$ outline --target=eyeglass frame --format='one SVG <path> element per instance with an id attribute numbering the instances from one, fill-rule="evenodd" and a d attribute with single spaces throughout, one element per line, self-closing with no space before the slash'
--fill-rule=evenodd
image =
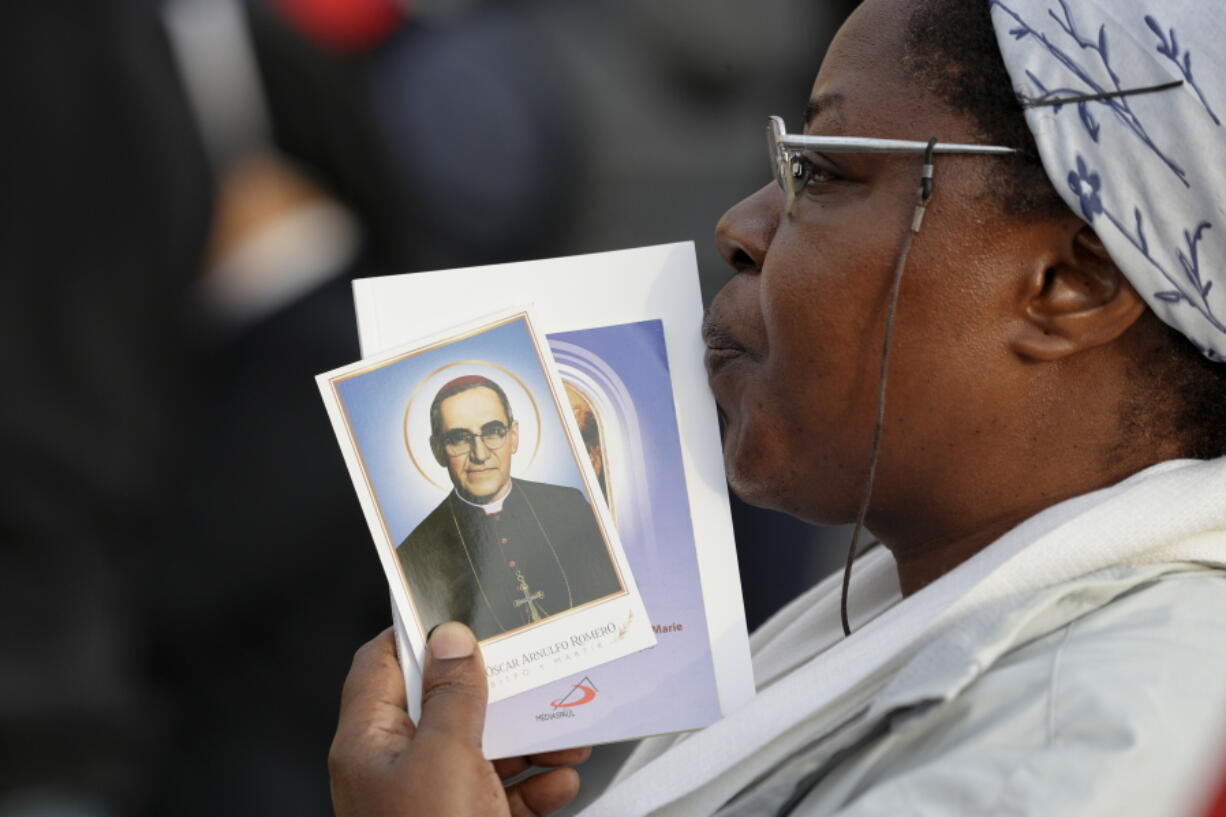
<path id="1" fill-rule="evenodd" d="M 1024 151 L 1010 147 L 938 142 L 930 147 L 930 142 L 878 138 L 817 136 L 787 133 L 783 117 L 771 115 L 767 123 L 768 153 L 775 180 L 785 194 L 785 212 L 790 216 L 799 192 L 787 180 L 795 177 L 796 156 L 805 150 L 816 150 L 827 153 L 905 154 L 954 154 L 1004 156 L 1024 153 Z"/>
<path id="2" fill-rule="evenodd" d="M 506 424 L 499 420 L 492 420 L 482 426 L 482 434 L 475 434 L 467 428 L 454 428 L 439 434 L 438 443 L 442 450 L 449 456 L 456 457 L 467 456 L 472 452 L 477 438 L 481 439 L 486 448 L 491 451 L 498 451 L 505 445 L 506 439 L 512 430 L 512 426 Z M 459 452 L 452 452 L 445 437 L 462 432 L 467 438 L 467 448 Z M 490 431 L 485 430 L 490 426 L 496 424 L 500 427 L 501 433 L 497 429 Z M 491 444 L 487 437 L 493 435 L 497 441 L 497 445 Z"/>

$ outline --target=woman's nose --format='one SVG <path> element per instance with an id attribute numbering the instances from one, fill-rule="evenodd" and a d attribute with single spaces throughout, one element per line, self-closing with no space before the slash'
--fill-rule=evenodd
<path id="1" fill-rule="evenodd" d="M 760 270 L 768 248 L 778 227 L 783 197 L 776 184 L 771 183 L 764 186 L 729 209 L 722 217 L 716 226 L 715 235 L 716 246 L 722 257 L 735 271 L 755 274 Z"/>

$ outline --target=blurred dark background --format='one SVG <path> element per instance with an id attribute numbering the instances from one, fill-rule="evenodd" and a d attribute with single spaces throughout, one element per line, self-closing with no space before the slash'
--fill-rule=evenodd
<path id="1" fill-rule="evenodd" d="M 90 0 L 6 0 L 0 19 L 0 319 L 5 390 L 0 416 L 0 817 L 330 815 L 325 765 L 340 686 L 354 648 L 389 624 L 387 588 L 311 377 L 358 357 L 349 281 L 361 276 L 516 260 L 695 239 L 708 300 L 728 276 L 709 239 L 722 210 L 769 179 L 762 128 L 769 113 L 796 122 L 826 43 L 854 1 L 552 0 Z M 841 561 L 842 538 L 733 502 L 751 627 Z M 622 750 L 610 749 L 591 766 L 592 791 Z"/>

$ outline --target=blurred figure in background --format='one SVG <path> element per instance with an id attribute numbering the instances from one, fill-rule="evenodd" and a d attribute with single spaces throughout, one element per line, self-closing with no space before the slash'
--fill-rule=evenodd
<path id="1" fill-rule="evenodd" d="M 0 404 L 0 795 L 0 814 L 104 815 L 130 812 L 148 792 L 147 760 L 161 741 L 162 704 L 152 696 L 144 666 L 145 620 L 133 591 L 132 569 L 158 540 L 152 529 L 165 484 L 164 453 L 173 439 L 186 342 L 182 316 L 203 255 L 211 211 L 211 180 L 206 158 L 174 72 L 155 9 L 140 0 L 80 4 L 55 0 L 15 0 L 4 5 L 0 53 L 5 124 L 0 159 L 0 318 L 5 399 Z"/>
<path id="2" fill-rule="evenodd" d="M 697 3 L 425 0 L 410 7 L 387 0 L 108 0 L 91 4 L 14 0 L 4 10 L 4 201 L 0 277 L 9 399 L 3 403 L 0 509 L 0 815 L 330 814 L 322 763 L 334 724 L 336 695 L 354 644 L 388 620 L 386 588 L 310 376 L 358 357 L 348 280 L 355 276 L 513 260 L 696 238 L 710 295 L 724 275 L 706 236 L 724 204 L 759 184 L 760 120 L 803 94 L 813 58 L 848 8 L 786 0 L 711 7 Z M 813 528 L 737 505 L 737 536 L 770 575 L 745 575 L 749 620 L 759 621 L 824 571 Z"/>
<path id="3" fill-rule="evenodd" d="M 422 179 L 410 159 L 429 139 L 403 127 L 395 132 L 377 98 L 379 84 L 395 80 L 388 54 L 429 52 L 417 26 L 391 3 L 327 5 L 289 0 L 244 6 L 220 0 L 177 0 L 165 7 L 178 61 L 220 179 L 217 215 L 197 324 L 193 386 L 175 459 L 182 491 L 168 499 L 166 533 L 176 541 L 157 573 L 172 580 L 158 583 L 156 667 L 177 701 L 171 754 L 163 758 L 157 812 L 187 816 L 245 809 L 249 814 L 329 814 L 326 783 L 317 770 L 336 712 L 329 703 L 348 663 L 345 642 L 356 632 L 388 620 L 386 588 L 319 406 L 311 375 L 359 356 L 348 281 L 356 276 L 536 253 L 554 181 L 530 162 L 550 128 L 538 119 L 523 123 L 520 143 L 483 149 L 484 160 L 527 169 L 507 191 L 499 176 L 464 162 L 452 178 Z M 499 229 L 475 230 L 467 245 L 444 216 L 455 192 L 476 211 L 504 212 Z M 466 90 L 466 103 L 481 109 L 490 93 L 526 100 L 541 87 L 520 70 L 501 81 Z M 355 14 L 372 13 L 383 21 L 359 41 L 345 35 Z M 396 103 L 406 106 L 423 95 L 409 86 Z M 481 181 L 476 189 L 455 188 L 476 171 Z M 417 130 L 437 129 L 431 119 L 413 117 Z M 408 70 L 406 80 L 428 69 L 430 61 Z M 475 51 L 488 61 L 499 55 L 484 46 Z"/>

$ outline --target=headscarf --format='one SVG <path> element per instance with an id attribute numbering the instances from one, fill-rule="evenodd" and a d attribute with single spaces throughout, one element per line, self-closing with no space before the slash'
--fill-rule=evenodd
<path id="1" fill-rule="evenodd" d="M 1226 15 L 1218 0 L 988 0 L 1001 52 L 1050 179 L 1072 209 L 1093 226 L 1113 260 L 1155 313 L 1194 343 L 1210 359 L 1226 363 L 1226 125 Z"/>

